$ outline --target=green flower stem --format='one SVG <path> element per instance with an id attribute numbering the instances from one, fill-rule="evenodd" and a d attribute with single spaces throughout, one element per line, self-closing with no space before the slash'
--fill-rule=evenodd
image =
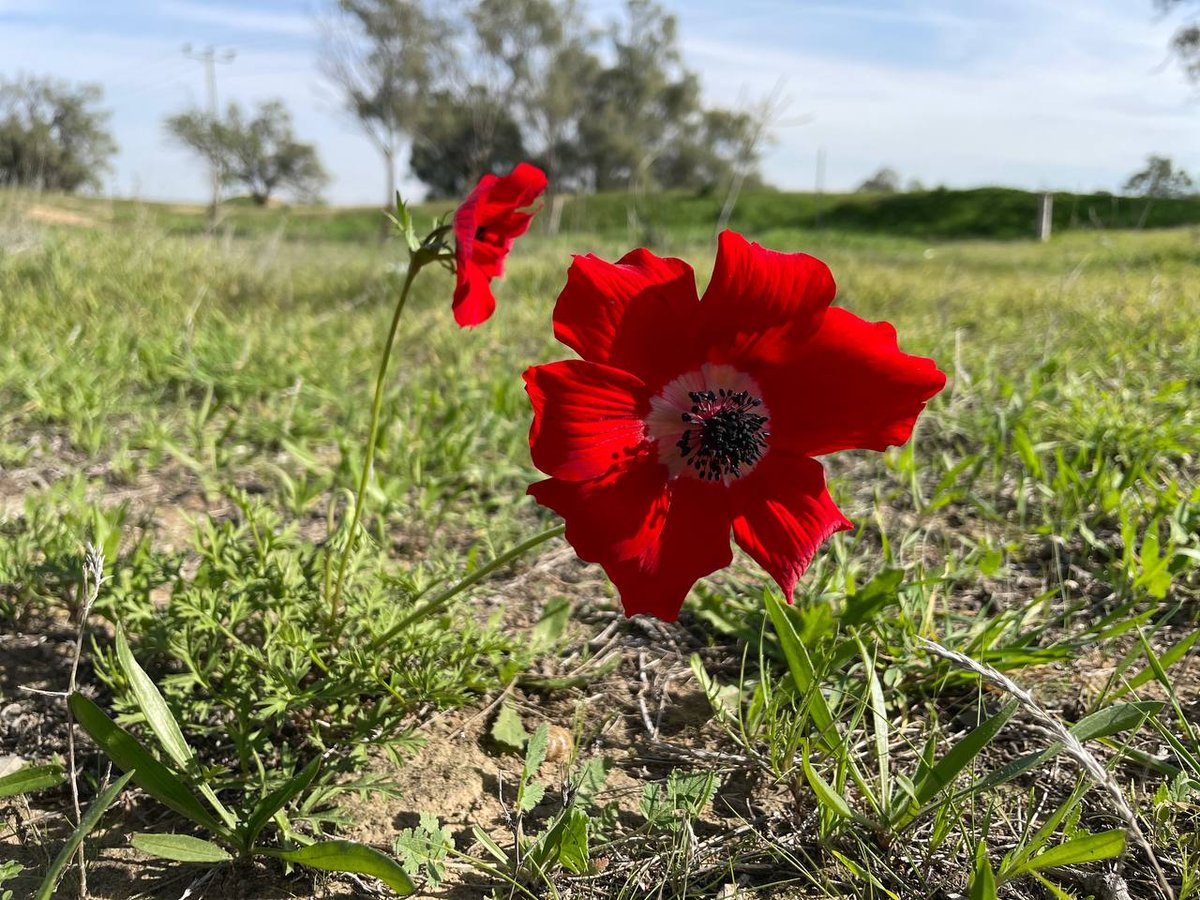
<path id="1" fill-rule="evenodd" d="M 359 481 L 347 540 L 339 561 L 336 582 L 330 598 L 330 623 L 336 634 L 340 634 L 339 617 L 344 582 L 349 559 L 355 547 L 358 527 L 361 520 L 368 483 L 371 476 L 383 402 L 385 383 L 399 322 L 410 292 L 411 286 L 421 268 L 437 256 L 429 254 L 423 247 L 412 253 L 407 271 L 390 326 L 376 380 L 369 432 L 363 466 Z"/>
<path id="2" fill-rule="evenodd" d="M 559 525 L 537 534 L 485 564 L 430 601 L 420 606 L 366 646 L 366 652 L 372 652 L 381 648 L 404 630 L 441 611 L 455 597 L 534 548 L 556 537 L 563 535 L 565 531 L 565 525 Z"/>

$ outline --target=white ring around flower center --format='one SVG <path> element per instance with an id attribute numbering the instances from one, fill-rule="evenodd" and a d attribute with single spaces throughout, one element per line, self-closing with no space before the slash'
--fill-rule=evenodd
<path id="1" fill-rule="evenodd" d="M 657 442 L 658 459 L 669 468 L 670 477 L 688 476 L 709 481 L 721 480 L 726 485 L 752 471 L 766 451 L 770 414 L 762 399 L 762 390 L 753 378 L 728 365 L 706 364 L 671 381 L 650 402 L 650 411 L 645 420 L 647 437 Z M 730 423 L 736 427 L 739 453 L 700 460 L 709 449 L 701 447 L 706 431 Z"/>

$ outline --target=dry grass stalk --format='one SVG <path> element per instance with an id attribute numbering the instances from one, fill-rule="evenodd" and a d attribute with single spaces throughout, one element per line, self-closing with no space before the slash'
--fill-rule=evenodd
<path id="1" fill-rule="evenodd" d="M 1037 703 L 1029 692 L 995 669 L 928 639 L 921 638 L 919 642 L 923 649 L 977 675 L 983 680 L 1016 699 L 1031 716 L 1052 733 L 1063 744 L 1063 752 L 1078 763 L 1092 780 L 1107 792 L 1118 814 L 1125 824 L 1127 831 L 1144 851 L 1151 865 L 1160 889 L 1169 900 L 1175 900 L 1175 895 L 1157 858 L 1119 784 L 1112 775 L 1061 722 Z"/>

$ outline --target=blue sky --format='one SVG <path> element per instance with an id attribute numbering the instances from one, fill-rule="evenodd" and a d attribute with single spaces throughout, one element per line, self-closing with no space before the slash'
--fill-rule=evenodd
<path id="1" fill-rule="evenodd" d="M 1114 189 L 1152 152 L 1170 156 L 1193 172 L 1200 172 L 1200 91 L 1188 86 L 1164 49 L 1177 22 L 1157 16 L 1150 0 L 738 0 L 667 0 L 678 17 L 686 60 L 701 76 L 709 102 L 729 105 L 764 96 L 780 84 L 788 100 L 776 143 L 763 162 L 767 180 L 783 188 L 811 189 L 819 149 L 826 156 L 826 187 L 847 190 L 884 164 L 928 185 L 1009 184 L 1031 188 Z M 322 79 L 316 64 L 323 0 L 163 0 L 155 3 L 132 0 L 0 0 L 0 75 L 41 74 L 102 83 L 121 151 L 105 187 L 110 193 L 176 200 L 203 200 L 207 186 L 202 168 L 163 137 L 162 118 L 204 100 L 203 67 L 182 54 L 183 44 L 233 49 L 237 57 L 217 70 L 220 101 L 283 98 L 294 112 L 299 136 L 316 143 L 333 180 L 326 197 L 336 203 L 374 203 L 382 192 L 381 164 L 370 145 L 339 110 L 336 92 Z M 590 0 L 591 16 L 601 22 L 619 6 L 618 0 Z"/>

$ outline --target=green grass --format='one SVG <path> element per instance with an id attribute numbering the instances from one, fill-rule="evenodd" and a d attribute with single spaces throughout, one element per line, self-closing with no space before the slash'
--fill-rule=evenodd
<path id="1" fill-rule="evenodd" d="M 494 595 L 479 588 L 379 653 L 361 650 L 422 599 L 552 521 L 523 495 L 532 478 L 522 369 L 565 354 L 551 339 L 548 317 L 572 251 L 614 257 L 630 248 L 624 198 L 595 198 L 564 209 L 564 235 L 523 239 L 511 259 L 492 322 L 460 332 L 449 318 L 450 278 L 437 270 L 421 277 L 400 332 L 343 636 L 327 622 L 325 579 L 361 460 L 372 378 L 397 286 L 398 247 L 374 243 L 374 213 L 236 210 L 232 235 L 195 237 L 196 215 L 114 203 L 112 228 L 3 226 L 0 256 L 0 621 L 17 632 L 51 628 L 79 606 L 84 541 L 102 546 L 111 578 L 98 607 L 100 623 L 120 621 L 207 768 L 191 775 L 227 796 L 261 797 L 321 750 L 351 747 L 287 813 L 295 834 L 353 833 L 347 791 L 395 792 L 376 750 L 407 758 L 442 711 L 466 706 L 473 716 L 500 699 L 574 729 L 582 753 L 567 767 L 565 803 L 544 769 L 502 789 L 518 828 L 452 838 L 431 817 L 395 834 L 399 856 L 428 876 L 471 858 L 493 888 L 598 890 L 578 873 L 607 858 L 606 896 L 707 895 L 741 875 L 756 884 L 787 882 L 795 896 L 910 896 L 999 882 L 1004 896 L 1043 896 L 1039 876 L 1077 893 L 1080 885 L 1036 861 L 1112 855 L 1113 807 L 1018 709 L 918 646 L 926 635 L 1010 675 L 1067 725 L 1078 724 L 1122 786 L 1181 896 L 1196 896 L 1195 789 L 1200 786 L 1200 746 L 1189 717 L 1198 689 L 1190 669 L 1200 587 L 1200 237 L 1194 229 L 1139 233 L 1079 228 L 1041 244 L 923 239 L 975 229 L 985 208 L 997 236 L 1022 234 L 1025 200 L 990 192 L 922 207 L 932 193 L 890 198 L 826 198 L 825 230 L 810 229 L 811 198 L 750 194 L 738 215 L 747 235 L 775 249 L 814 252 L 834 268 L 841 306 L 895 323 L 905 350 L 933 356 L 952 377 L 905 448 L 828 459 L 833 494 L 859 528 L 834 538 L 804 578 L 798 604 L 768 624 L 763 574 L 744 559 L 696 589 L 669 652 L 634 625 L 614 624 L 624 668 L 580 677 L 553 667 L 558 656 L 590 662 L 590 638 L 614 621 L 609 593 L 571 568 L 551 591 L 571 597 L 570 627 L 537 625 L 548 591 Z M 677 737 L 678 766 L 643 768 L 661 747 L 607 741 L 602 723 L 618 713 L 643 729 L 633 696 L 646 655 L 711 696 L 712 720 Z M 641 228 L 708 278 L 714 198 L 648 198 Z M 143 716 L 103 626 L 89 652 L 103 706 L 146 739 Z M 1152 891 L 1145 859 L 1133 845 L 1125 872 L 1134 896 Z M 602 787 L 614 766 L 634 782 L 623 794 Z"/>
<path id="2" fill-rule="evenodd" d="M 820 194 L 757 189 L 741 193 L 728 224 L 736 230 L 754 233 L 780 229 L 822 230 L 844 235 L 885 235 L 943 241 L 965 238 L 1023 239 L 1034 236 L 1041 193 L 991 187 L 974 189 L 939 189 L 893 194 Z M 716 226 L 725 198 L 718 192 L 673 192 L 664 193 L 583 195 L 562 197 L 560 228 L 565 233 L 599 234 L 640 243 L 700 240 Z M 380 238 L 380 216 L 374 207 L 334 208 L 315 206 L 261 208 L 233 201 L 222 206 L 218 232 L 238 237 L 296 241 L 338 241 L 368 243 Z M 1147 199 L 1112 195 L 1056 192 L 1053 213 L 1053 231 L 1094 231 L 1200 225 L 1200 198 Z M 174 235 L 202 235 L 209 229 L 204 206 L 116 200 L 52 197 L 49 205 L 123 228 L 148 227 Z M 421 214 L 433 217 L 450 213 L 453 203 L 441 201 L 418 207 Z"/>

